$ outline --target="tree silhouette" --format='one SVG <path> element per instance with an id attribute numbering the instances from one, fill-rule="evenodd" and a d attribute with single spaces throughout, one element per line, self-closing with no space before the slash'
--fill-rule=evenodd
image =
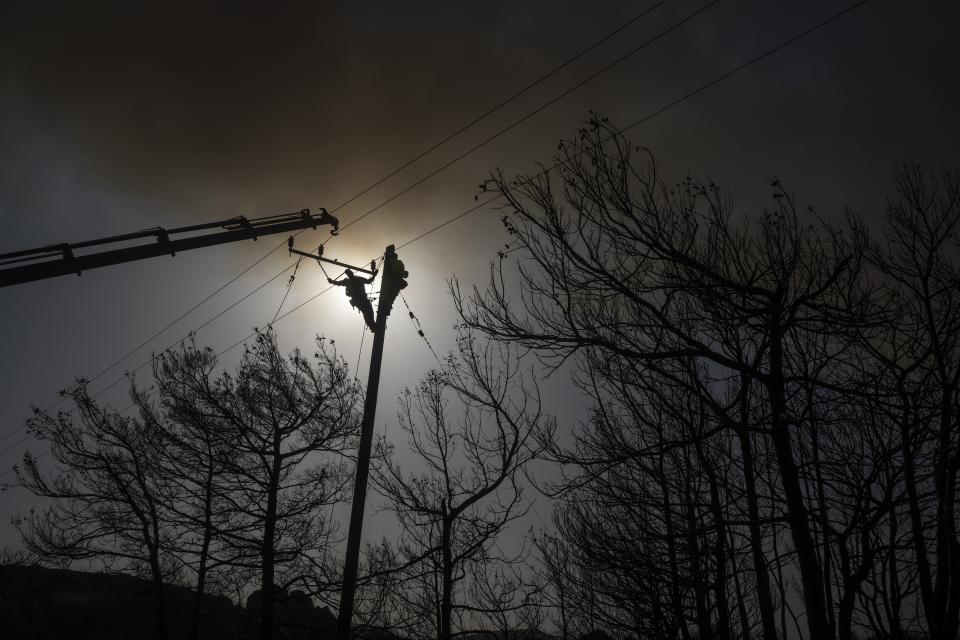
<path id="1" fill-rule="evenodd" d="M 76 403 L 77 419 L 63 411 L 53 415 L 36 409 L 27 426 L 36 439 L 49 444 L 51 455 L 58 465 L 56 473 L 45 475 L 32 454 L 26 453 L 16 472 L 20 484 L 38 496 L 53 499 L 47 510 L 17 517 L 15 523 L 28 550 L 45 561 L 66 564 L 79 560 L 99 560 L 109 568 L 142 571 L 151 577 L 156 597 L 157 636 L 163 640 L 169 636 L 163 583 L 170 570 L 164 563 L 164 548 L 173 535 L 164 506 L 165 477 L 157 463 L 157 453 L 165 447 L 163 434 L 134 418 L 124 416 L 112 409 L 99 406 L 89 396 L 85 382 L 81 380 L 72 388 L 61 393 Z"/>
<path id="2" fill-rule="evenodd" d="M 916 567 L 916 580 L 928 632 L 932 638 L 955 638 L 960 630 L 960 548 L 957 527 L 957 477 L 960 472 L 960 176 L 955 169 L 926 174 L 919 167 L 907 165 L 898 176 L 895 196 L 887 201 L 885 231 L 870 253 L 872 266 L 881 274 L 883 287 L 877 303 L 885 320 L 882 331 L 864 332 L 870 353 L 883 370 L 877 388 L 886 400 L 885 409 L 897 426 L 912 552 L 908 559 L 890 555 L 891 571 L 904 564 Z"/>
<path id="3" fill-rule="evenodd" d="M 595 399 L 609 407 L 609 415 L 644 403 L 661 386 L 693 389 L 716 424 L 684 446 L 684 463 L 698 467 L 695 445 L 715 430 L 736 430 L 730 409 L 749 393 L 751 420 L 746 427 L 770 455 L 774 496 L 787 528 L 792 567 L 799 575 L 809 637 L 834 637 L 831 587 L 825 575 L 814 524 L 815 495 L 809 491 L 802 462 L 811 397 L 807 390 L 835 388 L 834 372 L 854 348 L 855 335 L 841 328 L 854 325 L 866 307 L 860 283 L 864 250 L 857 234 L 845 234 L 812 216 L 802 221 L 792 196 L 775 180 L 771 208 L 751 222 L 734 216 L 730 199 L 715 185 L 688 178 L 674 185 L 663 182 L 651 157 L 639 152 L 607 122 L 594 118 L 575 140 L 562 143 L 553 170 L 511 179 L 497 171 L 483 188 L 500 196 L 507 231 L 523 259 L 515 277 L 496 264 L 486 289 L 455 297 L 465 323 L 495 339 L 534 350 L 553 370 L 574 358 L 586 386 L 598 389 Z M 699 465 L 707 478 L 690 478 L 692 492 L 709 491 L 710 466 Z M 651 450 L 632 451 L 629 456 L 660 455 L 677 445 L 668 442 Z M 768 598 L 764 595 L 764 634 L 772 638 Z M 750 533 L 757 548 L 764 547 L 756 527 Z M 610 452 L 608 466 L 623 460 Z M 703 634 L 708 623 L 702 619 L 696 624 Z"/>
<path id="4" fill-rule="evenodd" d="M 373 472 L 374 487 L 387 499 L 386 507 L 396 515 L 402 532 L 395 555 L 406 571 L 403 606 L 414 610 L 417 626 L 432 628 L 434 638 L 449 640 L 454 633 L 454 616 L 481 618 L 523 608 L 523 587 L 509 571 L 497 570 L 497 565 L 509 565 L 518 559 L 501 553 L 496 548 L 497 536 L 526 510 L 519 473 L 537 453 L 531 434 L 545 422 L 534 382 L 528 379 L 511 347 L 477 341 L 471 334 L 460 334 L 457 355 L 449 357 L 443 369 L 428 373 L 415 390 L 402 396 L 399 420 L 414 455 L 417 472 L 405 473 L 392 447 L 381 441 L 376 449 L 378 462 Z M 458 400 L 452 409 L 449 405 L 451 398 Z"/>
<path id="5" fill-rule="evenodd" d="M 561 142 L 554 167 L 512 179 L 497 171 L 481 188 L 498 196 L 511 250 L 500 252 L 486 287 L 450 288 L 460 319 L 455 353 L 400 398 L 399 424 L 410 445 L 377 443 L 371 477 L 396 530 L 365 552 L 358 593 L 359 634 L 452 640 L 455 635 L 535 636 L 546 623 L 564 640 L 576 637 L 655 637 L 675 640 L 913 638 L 955 639 L 960 631 L 960 533 L 957 521 L 960 467 L 960 174 L 907 166 L 899 172 L 882 231 L 875 240 L 852 212 L 837 226 L 798 208 L 795 196 L 773 179 L 768 207 L 754 216 L 741 214 L 717 184 L 692 178 L 667 183 L 649 152 L 634 147 L 609 123 L 594 116 L 573 140 Z M 36 411 L 28 426 L 49 448 L 62 474 L 45 473 L 29 453 L 17 470 L 19 481 L 53 506 L 16 519 L 30 553 L 47 562 L 99 561 L 109 568 L 148 574 L 155 590 L 159 638 L 169 637 L 164 583 L 183 579 L 195 587 L 190 637 L 199 637 L 205 592 L 229 589 L 249 602 L 262 639 L 272 638 L 282 623 L 274 614 L 278 594 L 290 593 L 290 620 L 314 614 L 306 592 L 329 597 L 339 585 L 339 563 L 332 561 L 338 530 L 327 514 L 349 491 L 341 462 L 357 444 L 360 390 L 329 342 L 319 339 L 313 358 L 280 354 L 273 331 L 259 332 L 234 369 L 224 371 L 213 352 L 188 343 L 154 358 L 154 387 L 130 389 L 140 415 L 130 418 L 92 401 L 82 380 L 64 394 L 77 405 L 77 416 Z M 553 530 L 504 546 L 503 535 L 527 512 L 532 461 L 556 465 L 556 476 L 535 486 L 554 500 Z M 584 419 L 561 431 L 540 400 L 539 376 L 569 375 L 587 409 Z"/>
<path id="6" fill-rule="evenodd" d="M 49 510 L 20 518 L 18 525 L 29 549 L 45 560 L 66 562 L 85 559 L 127 563 L 116 568 L 147 567 L 157 591 L 158 636 L 167 638 L 163 583 L 185 566 L 195 573 L 191 637 L 198 637 L 204 591 L 211 571 L 258 575 L 260 598 L 260 638 L 273 638 L 276 593 L 296 582 L 335 584 L 332 556 L 336 524 L 323 513 L 346 496 L 348 479 L 334 462 L 354 447 L 359 427 L 359 387 L 331 346 L 319 338 L 312 362 L 295 350 L 288 358 L 279 352 L 273 331 L 258 332 L 234 372 L 220 371 L 213 351 L 188 344 L 154 358 L 154 389 L 130 388 L 140 417 L 125 417 L 92 401 L 82 383 L 68 392 L 80 411 L 77 423 L 64 411 L 54 417 L 38 410 L 29 425 L 38 438 L 49 441 L 53 457 L 66 471 L 49 480 L 29 454 L 17 474 L 22 484 L 36 494 L 54 499 Z"/>
<path id="7" fill-rule="evenodd" d="M 203 502 L 203 519 L 195 521 L 232 552 L 229 563 L 259 571 L 261 602 L 260 638 L 273 638 L 276 583 L 285 577 L 281 590 L 308 574 L 330 571 L 329 557 L 336 526 L 323 512 L 345 497 L 349 478 L 332 461 L 354 447 L 359 428 L 359 388 L 344 362 L 327 342 L 319 338 L 312 362 L 295 350 L 288 358 L 280 353 L 273 331 L 257 332 L 254 344 L 247 346 L 236 371 L 216 374 L 213 353 L 190 345 L 159 356 L 156 368 L 159 393 L 168 419 L 179 424 L 177 449 L 198 452 L 201 464 L 211 465 L 196 487 Z M 225 512 L 207 518 L 208 476 L 220 475 L 213 486 L 218 507 Z M 222 456 L 213 461 L 208 455 Z"/>
<path id="8" fill-rule="evenodd" d="M 210 349 L 198 349 L 192 342 L 174 355 L 162 354 L 152 360 L 155 385 L 148 389 L 134 388 L 133 396 L 143 422 L 163 435 L 165 447 L 152 453 L 165 480 L 166 493 L 163 498 L 171 524 L 179 532 L 170 550 L 183 566 L 193 573 L 194 601 L 190 624 L 190 639 L 195 640 L 199 634 L 204 598 L 212 578 L 215 583 L 229 582 L 250 571 L 236 570 L 235 565 L 242 556 L 228 542 L 222 532 L 237 531 L 245 526 L 242 519 L 230 507 L 228 496 L 236 489 L 227 482 L 229 470 L 237 464 L 237 456 L 228 432 L 214 416 L 198 411 L 189 399 L 193 395 L 180 374 L 184 370 L 213 376 L 218 362 Z M 222 590 L 226 584 L 219 584 L 217 590 Z M 250 581 L 246 574 L 241 580 Z M 227 576 L 230 571 L 239 575 Z"/>

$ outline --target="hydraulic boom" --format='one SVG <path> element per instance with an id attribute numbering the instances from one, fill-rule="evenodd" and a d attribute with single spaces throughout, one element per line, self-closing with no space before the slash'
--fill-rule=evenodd
<path id="1" fill-rule="evenodd" d="M 107 266 L 189 250 L 247 239 L 255 240 L 260 236 L 289 232 L 319 225 L 331 225 L 334 236 L 339 228 L 337 219 L 321 208 L 318 214 L 312 215 L 308 209 L 293 213 L 251 219 L 236 217 L 220 221 L 171 229 L 156 227 L 137 232 L 76 243 L 66 243 L 19 251 L 0 255 L 0 287 L 74 273 L 79 275 L 85 270 Z M 97 251 L 85 252 L 88 248 L 113 247 Z M 153 237 L 153 242 L 139 243 L 135 241 Z"/>

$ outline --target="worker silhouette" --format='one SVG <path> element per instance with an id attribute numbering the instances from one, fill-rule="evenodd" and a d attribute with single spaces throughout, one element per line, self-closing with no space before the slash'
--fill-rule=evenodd
<path id="1" fill-rule="evenodd" d="M 375 332 L 375 325 L 374 312 L 372 304 L 367 296 L 365 286 L 373 281 L 376 276 L 372 276 L 368 279 L 355 275 L 351 269 L 346 269 L 344 274 L 345 280 L 335 280 L 328 277 L 328 282 L 333 285 L 346 287 L 346 293 L 352 306 L 361 312 L 368 327 Z"/>

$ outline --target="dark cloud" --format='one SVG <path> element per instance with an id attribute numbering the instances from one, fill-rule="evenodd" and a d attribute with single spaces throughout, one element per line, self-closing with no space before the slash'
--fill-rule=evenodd
<path id="1" fill-rule="evenodd" d="M 281 10 L 263 3 L 5 2 L 0 13 L 0 251 L 119 233 L 149 226 L 186 224 L 240 214 L 259 215 L 338 204 L 640 11 L 634 2 L 284 3 Z M 838 214 L 845 203 L 874 220 L 893 171 L 905 160 L 957 163 L 960 101 L 956 72 L 960 4 L 875 1 L 629 133 L 636 142 L 652 147 L 669 175 L 701 174 L 723 183 L 748 213 L 764 203 L 770 176 L 777 175 L 822 212 Z M 348 231 L 330 247 L 342 259 L 366 260 L 389 242 L 401 242 L 472 206 L 475 187 L 495 164 L 517 172 L 549 159 L 558 137 L 570 135 L 593 107 L 621 124 L 632 122 L 837 10 L 837 2 L 722 3 Z M 75 375 L 98 371 L 259 257 L 270 245 L 265 240 L 0 291 L 0 358 L 4 363 L 0 436 L 20 426 L 31 401 L 44 405 Z M 440 351 L 447 347 L 450 314 L 443 280 L 451 274 L 482 281 L 484 266 L 502 244 L 494 212 L 475 215 L 405 250 L 412 277 L 408 297 Z M 687 0 L 674 0 L 427 159 L 342 212 L 349 221 L 478 141 L 507 125 L 699 6 Z M 221 349 L 272 316 L 283 290 L 280 281 L 200 337 Z M 279 253 L 216 304 L 138 354 L 131 366 L 236 299 L 287 264 Z M 387 363 L 385 398 L 431 361 L 411 334 L 396 334 L 404 369 Z M 346 331 L 339 339 L 356 355 L 345 312 L 333 322 L 317 311 L 291 341 L 318 331 Z M 302 275 L 290 305 L 313 294 L 318 281 Z M 0 457 L 0 473 L 21 453 L 18 449 Z"/>

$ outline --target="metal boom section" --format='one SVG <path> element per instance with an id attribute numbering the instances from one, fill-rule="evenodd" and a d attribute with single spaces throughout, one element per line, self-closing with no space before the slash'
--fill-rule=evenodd
<path id="1" fill-rule="evenodd" d="M 256 240 L 260 236 L 289 232 L 319 225 L 332 225 L 334 235 L 339 230 L 338 220 L 322 208 L 315 216 L 307 208 L 298 212 L 251 219 L 236 217 L 220 221 L 171 229 L 156 227 L 137 232 L 76 243 L 63 243 L 9 253 L 0 254 L 0 287 L 7 286 L 74 273 L 79 274 L 86 270 L 165 255 L 174 255 L 178 252 L 248 239 Z M 86 253 L 81 250 L 100 246 L 117 247 Z M 125 245 L 145 238 L 154 238 L 154 242 Z"/>

